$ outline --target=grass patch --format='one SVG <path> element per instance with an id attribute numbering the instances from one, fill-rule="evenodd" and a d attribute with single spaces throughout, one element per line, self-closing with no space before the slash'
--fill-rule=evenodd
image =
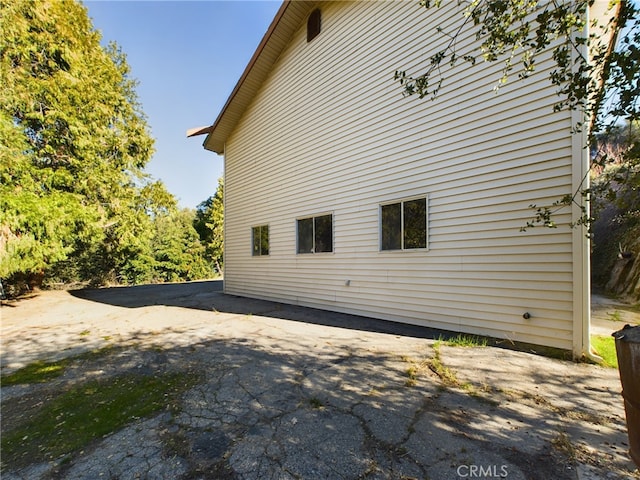
<path id="1" fill-rule="evenodd" d="M 447 346 L 466 347 L 485 347 L 488 345 L 488 341 L 486 337 L 474 335 L 460 334 L 455 337 L 446 339 L 440 337 L 439 340 Z"/>
<path id="2" fill-rule="evenodd" d="M 91 381 L 63 392 L 50 401 L 43 404 L 36 413 L 8 432 L 3 432 L 1 444 L 3 466 L 19 467 L 27 464 L 58 459 L 81 449 L 93 441 L 114 432 L 137 419 L 149 416 L 163 409 L 176 408 L 176 402 L 179 395 L 199 382 L 199 378 L 196 374 L 172 373 L 155 376 L 142 376 L 134 374 L 128 374 L 104 380 Z"/>
<path id="3" fill-rule="evenodd" d="M 4 387 L 21 384 L 26 384 L 43 383 L 58 377 L 62 375 L 70 361 L 69 359 L 65 359 L 55 362 L 51 362 L 37 361 L 26 366 L 10 374 L 0 377 L 0 384 Z"/>
<path id="4" fill-rule="evenodd" d="M 44 383 L 54 379 L 62 375 L 71 363 L 78 360 L 85 361 L 93 360 L 113 353 L 116 349 L 110 345 L 102 348 L 52 362 L 36 361 L 10 374 L 0 376 L 0 384 L 3 386 L 9 386 L 21 384 L 27 384 Z"/>
<path id="5" fill-rule="evenodd" d="M 618 368 L 618 364 L 615 344 L 615 340 L 612 336 L 596 335 L 591 335 L 591 343 L 594 350 L 599 356 L 603 358 L 603 365 L 612 368 Z"/>

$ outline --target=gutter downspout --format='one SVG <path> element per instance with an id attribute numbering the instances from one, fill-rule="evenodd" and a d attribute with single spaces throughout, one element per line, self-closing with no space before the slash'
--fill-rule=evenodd
<path id="1" fill-rule="evenodd" d="M 582 191 L 589 187 L 590 152 L 588 146 L 589 137 L 587 127 L 583 127 L 577 132 L 572 134 L 571 150 L 572 166 L 572 191 L 575 199 L 571 204 L 572 236 L 573 330 L 573 353 L 574 359 L 587 358 L 598 363 L 603 360 L 592 353 L 590 342 L 591 305 L 590 290 L 590 241 L 586 234 L 584 225 L 576 224 L 583 214 L 581 206 L 585 207 L 589 211 L 588 198 L 582 195 Z M 571 113 L 571 129 L 579 124 L 588 125 L 585 121 L 585 112 L 581 109 L 573 109 Z M 583 44 L 580 52 L 574 53 L 589 58 L 589 51 L 588 46 Z M 585 13 L 588 29 L 590 24 L 589 7 Z"/>

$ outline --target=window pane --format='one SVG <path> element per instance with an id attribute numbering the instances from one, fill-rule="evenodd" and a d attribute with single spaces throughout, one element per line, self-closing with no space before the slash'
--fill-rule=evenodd
<path id="1" fill-rule="evenodd" d="M 269 253 L 269 229 L 268 225 L 266 225 L 261 227 L 260 245 L 261 251 L 261 255 L 268 255 Z"/>
<path id="2" fill-rule="evenodd" d="M 332 252 L 332 215 L 326 215 L 314 218 L 315 224 L 315 252 Z"/>
<path id="3" fill-rule="evenodd" d="M 404 202 L 404 249 L 426 248 L 426 199 L 419 199 Z"/>
<path id="4" fill-rule="evenodd" d="M 392 250 L 401 248 L 401 203 L 389 205 L 383 205 L 381 208 L 381 250 Z"/>
<path id="5" fill-rule="evenodd" d="M 313 218 L 308 218 L 306 219 L 301 219 L 297 221 L 297 253 L 313 253 Z"/>
<path id="6" fill-rule="evenodd" d="M 252 256 L 256 256 L 260 255 L 260 227 L 253 227 L 252 230 Z"/>

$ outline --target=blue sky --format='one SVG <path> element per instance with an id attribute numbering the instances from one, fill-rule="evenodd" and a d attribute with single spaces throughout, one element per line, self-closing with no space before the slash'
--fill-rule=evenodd
<path id="1" fill-rule="evenodd" d="M 145 170 L 156 179 L 160 179 L 179 200 L 180 206 L 193 208 L 213 194 L 223 170 L 223 158 L 202 148 L 203 136 L 186 139 L 186 129 L 212 124 L 241 75 L 281 4 L 277 1 L 110 1 L 87 0 L 83 3 L 87 8 L 95 29 L 102 33 L 104 43 L 115 41 L 120 45 L 132 70 L 132 76 L 139 81 L 137 92 L 155 140 L 155 154 Z"/>

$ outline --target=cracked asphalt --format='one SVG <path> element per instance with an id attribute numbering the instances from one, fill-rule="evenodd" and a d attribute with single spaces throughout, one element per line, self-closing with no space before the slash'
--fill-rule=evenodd
<path id="1" fill-rule="evenodd" d="M 362 479 L 427 479 L 496 478 L 521 479 L 615 479 L 640 478 L 628 455 L 628 442 L 618 371 L 597 366 L 563 361 L 523 352 L 493 347 L 451 347 L 435 340 L 441 332 L 358 317 L 224 295 L 219 281 L 190 283 L 62 292 L 45 292 L 34 298 L 2 306 L 0 361 L 3 375 L 36 360 L 75 358 L 62 376 L 47 383 L 2 387 L 2 425 L 10 428 L 12 415 L 24 414 L 16 406 L 51 389 L 128 372 L 154 376 L 169 372 L 200 373 L 201 382 L 181 396 L 178 407 L 133 422 L 68 457 L 3 469 L 2 479 Z M 88 360 L 74 355 L 106 346 L 117 346 L 111 354 Z"/>

